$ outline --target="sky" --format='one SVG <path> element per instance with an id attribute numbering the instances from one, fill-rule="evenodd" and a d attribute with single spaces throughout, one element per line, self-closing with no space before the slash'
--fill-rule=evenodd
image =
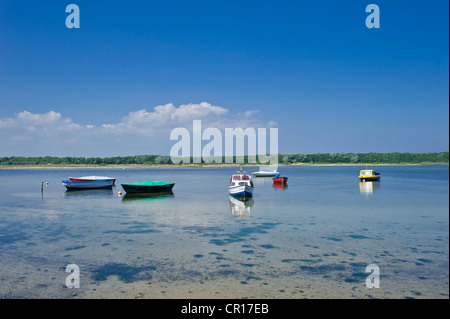
<path id="1" fill-rule="evenodd" d="M 192 120 L 202 120 L 202 128 L 215 127 L 222 131 L 226 128 L 278 128 L 278 149 L 280 153 L 397 152 L 440 152 L 449 150 L 449 1 L 397 1 L 393 0 L 349 1 L 135 1 L 48 0 L 28 1 L 1 0 L 0 5 L 0 156 L 120 156 L 146 154 L 168 155 L 175 141 L 169 139 L 171 131 L 179 126 L 192 130 Z M 72 3 L 79 6 L 80 28 L 66 28 L 66 6 Z M 368 28 L 366 6 L 372 3 L 377 4 L 380 12 L 380 28 Z"/>

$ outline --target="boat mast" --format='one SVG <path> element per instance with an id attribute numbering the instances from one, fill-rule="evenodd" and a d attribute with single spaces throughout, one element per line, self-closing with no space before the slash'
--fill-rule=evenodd
<path id="1" fill-rule="evenodd" d="M 240 169 L 241 170 L 236 172 L 241 174 L 240 175 L 241 181 L 242 179 L 243 172 L 244 173 L 246 173 L 246 171 L 242 171 L 242 167 L 241 165 Z"/>
<path id="2" fill-rule="evenodd" d="M 247 172 L 242 170 L 242 166 L 241 165 L 240 169 L 241 170 L 236 173 L 240 173 L 240 180 L 243 180 L 243 173 L 245 173 Z M 245 188 L 246 188 L 244 185 L 244 201 L 245 203 L 246 195 Z"/>

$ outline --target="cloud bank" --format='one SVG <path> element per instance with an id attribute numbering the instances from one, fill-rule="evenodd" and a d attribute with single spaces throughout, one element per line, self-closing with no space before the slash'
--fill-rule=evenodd
<path id="1" fill-rule="evenodd" d="M 185 104 L 178 107 L 171 103 L 156 106 L 150 111 L 143 109 L 130 112 L 116 123 L 105 123 L 98 125 L 94 125 L 87 123 L 75 123 L 72 119 L 65 117 L 60 113 L 52 110 L 46 113 L 32 113 L 28 111 L 19 112 L 14 117 L 0 119 L 0 156 L 107 156 L 145 154 L 168 154 L 173 143 L 169 138 L 170 131 L 177 127 L 184 127 L 191 131 L 193 120 L 202 120 L 202 128 L 215 127 L 221 129 L 228 127 L 255 127 L 273 127 L 278 124 L 272 121 L 264 122 L 260 120 L 260 112 L 256 110 L 248 110 L 241 113 L 233 114 L 226 108 L 219 106 L 215 106 L 207 102 Z"/>

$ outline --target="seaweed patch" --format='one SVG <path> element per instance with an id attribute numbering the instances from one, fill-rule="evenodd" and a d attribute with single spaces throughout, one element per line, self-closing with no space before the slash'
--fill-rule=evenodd
<path id="1" fill-rule="evenodd" d="M 139 280 L 148 280 L 152 278 L 150 271 L 156 270 L 156 267 L 152 266 L 135 267 L 128 265 L 120 263 L 109 263 L 99 267 L 92 271 L 92 278 L 96 281 L 105 281 L 108 277 L 113 276 L 117 276 L 122 282 L 128 283 Z"/>

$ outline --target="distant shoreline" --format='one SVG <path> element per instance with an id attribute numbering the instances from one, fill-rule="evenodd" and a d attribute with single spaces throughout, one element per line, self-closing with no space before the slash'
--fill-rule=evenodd
<path id="1" fill-rule="evenodd" d="M 134 156 L 96 157 L 54 157 L 50 156 L 38 157 L 26 157 L 20 156 L 0 157 L 0 168 L 54 168 L 93 168 L 98 169 L 103 167 L 108 168 L 168 168 L 189 167 L 193 168 L 210 167 L 234 167 L 245 166 L 250 167 L 263 165 L 254 158 L 245 155 L 243 159 L 233 156 L 223 156 L 219 159 L 215 157 L 196 157 L 190 156 L 173 158 L 165 155 L 132 155 Z M 373 165 L 449 165 L 449 152 L 417 153 L 375 153 L 328 153 L 306 154 L 278 154 L 278 166 L 338 166 Z M 248 164 L 241 164 L 235 162 L 243 162 Z M 275 161 L 271 157 L 270 162 Z"/>
<path id="2" fill-rule="evenodd" d="M 9 169 L 131 169 L 154 168 L 171 168 L 175 169 L 184 168 L 215 168 L 238 167 L 242 166 L 245 167 L 259 167 L 263 165 L 251 164 L 238 164 L 234 163 L 232 164 L 165 164 L 141 165 L 135 164 L 113 165 L 115 164 L 107 165 L 100 165 L 96 164 L 90 165 L 44 165 L 22 165 L 0 166 L 0 169 L 6 170 Z M 428 166 L 449 166 L 448 162 L 435 163 L 425 162 L 423 163 L 303 163 L 287 164 L 277 165 L 280 167 L 310 167 L 312 166 L 317 167 L 352 166 Z"/>

